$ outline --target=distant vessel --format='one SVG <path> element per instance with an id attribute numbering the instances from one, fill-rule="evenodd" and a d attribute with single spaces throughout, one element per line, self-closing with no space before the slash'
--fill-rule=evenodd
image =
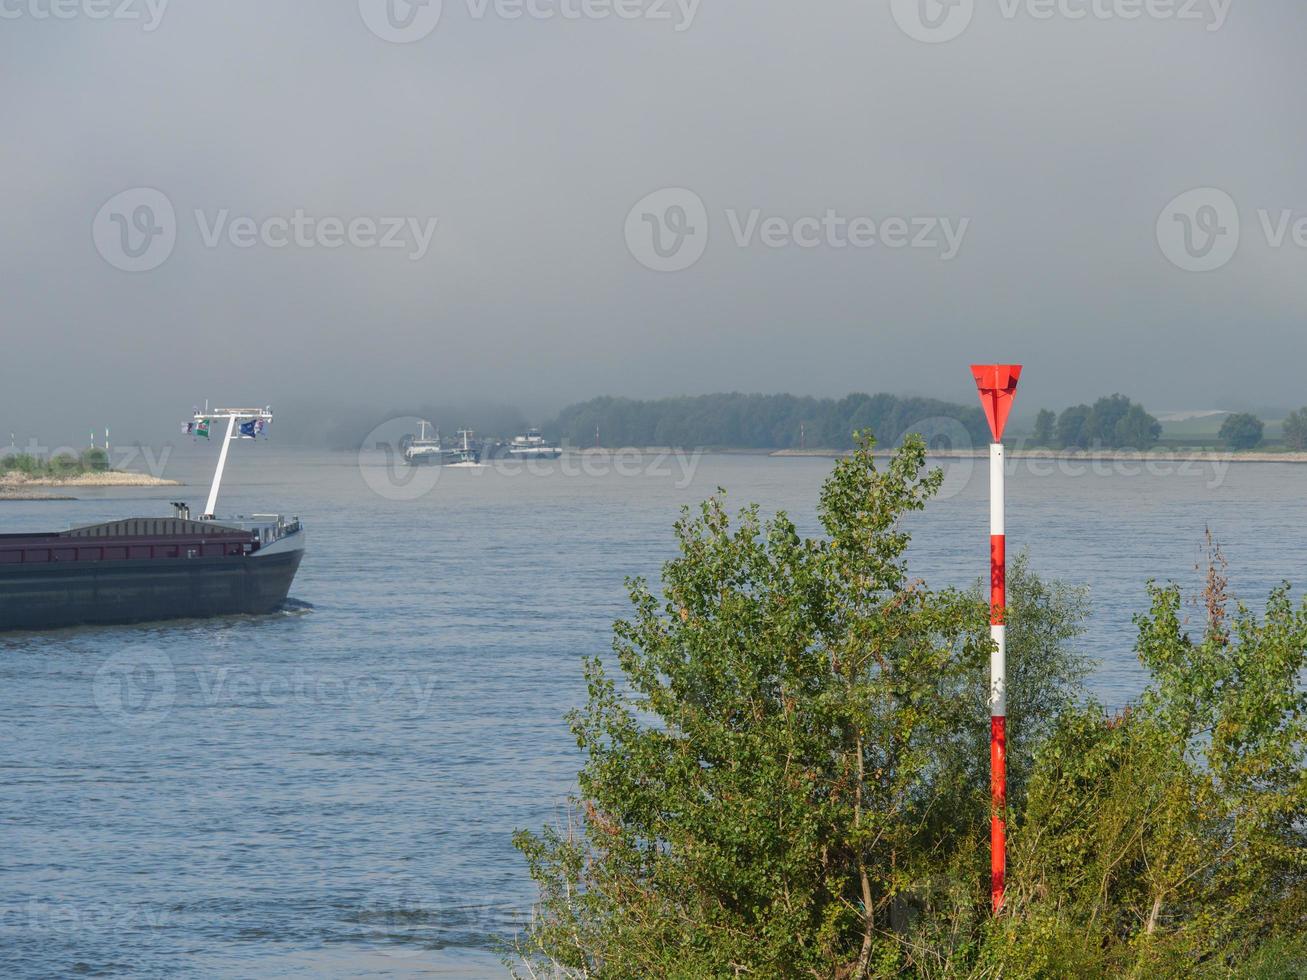
<path id="1" fill-rule="evenodd" d="M 422 421 L 419 426 L 419 434 L 415 437 L 408 437 L 403 448 L 403 454 L 406 462 L 410 465 L 444 465 L 458 461 L 459 457 L 457 451 L 444 449 L 438 431 L 433 438 L 430 433 L 432 428 L 428 422 Z"/>
<path id="2" fill-rule="evenodd" d="M 460 430 L 458 434 L 461 438 L 462 444 L 461 448 L 454 450 L 456 457 L 455 461 L 447 464 L 453 467 L 481 467 L 481 447 L 475 442 L 473 430 Z"/>
<path id="3" fill-rule="evenodd" d="M 278 515 L 254 515 L 252 519 L 216 520 L 213 515 L 230 446 L 236 439 L 255 438 L 273 418 L 270 409 L 224 409 L 196 415 L 188 430 L 207 434 L 210 421 L 227 420 L 228 424 L 204 514 L 194 521 L 186 504 L 174 502 L 172 518 L 132 518 L 48 533 L 0 534 L 0 631 L 133 623 L 157 620 L 272 613 L 284 604 L 304 553 L 305 535 L 298 517 L 290 520 Z"/>
<path id="4" fill-rule="evenodd" d="M 528 430 L 526 434 L 515 437 L 509 444 L 508 453 L 510 457 L 522 459 L 555 459 L 561 457 L 562 449 L 548 444 L 539 430 L 533 428 Z"/>

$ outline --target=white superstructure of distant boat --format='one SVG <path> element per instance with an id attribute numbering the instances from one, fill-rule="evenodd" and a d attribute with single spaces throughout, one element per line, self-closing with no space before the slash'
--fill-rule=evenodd
<path id="1" fill-rule="evenodd" d="M 481 457 L 480 446 L 473 440 L 474 432 L 470 430 L 465 429 L 458 432 L 462 443 L 461 448 L 453 451 L 456 457 L 454 461 L 445 465 L 455 468 L 479 468 L 483 465 L 480 461 Z"/>
<path id="2" fill-rule="evenodd" d="M 510 442 L 508 449 L 509 456 L 513 458 L 526 459 L 555 459 L 561 457 L 563 449 L 548 444 L 539 430 L 534 428 L 528 430 L 526 434 L 517 436 Z"/>
<path id="3" fill-rule="evenodd" d="M 432 437 L 430 424 L 423 420 L 419 426 L 419 434 L 406 443 L 403 451 L 405 460 L 410 465 L 445 465 L 457 462 L 460 456 L 457 451 L 444 449 L 438 431 Z"/>

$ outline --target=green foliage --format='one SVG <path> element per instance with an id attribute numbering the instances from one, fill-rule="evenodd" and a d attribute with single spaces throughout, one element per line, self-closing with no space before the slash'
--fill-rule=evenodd
<path id="1" fill-rule="evenodd" d="M 5 453 L 0 455 L 0 473 L 17 473 L 27 475 L 36 474 L 42 470 L 43 465 L 35 456 L 25 453 Z"/>
<path id="2" fill-rule="evenodd" d="M 1307 451 L 1307 407 L 1290 413 L 1283 423 L 1283 438 L 1288 448 L 1297 451 Z"/>
<path id="3" fill-rule="evenodd" d="M 1057 422 L 1057 440 L 1060 448 L 1086 448 L 1091 444 L 1087 425 L 1092 409 L 1084 404 L 1066 408 L 1059 416 Z"/>
<path id="4" fill-rule="evenodd" d="M 1054 446 L 1056 438 L 1056 414 L 1049 409 L 1041 409 L 1037 415 L 1031 442 L 1035 447 L 1050 448 Z"/>
<path id="5" fill-rule="evenodd" d="M 567 407 L 547 429 L 573 445 L 592 446 L 597 427 L 604 445 L 723 447 L 778 449 L 799 448 L 802 430 L 809 448 L 852 449 L 851 432 L 869 428 L 892 437 L 893 444 L 910 432 L 933 433 L 955 428 L 955 442 L 965 438 L 971 446 L 948 446 L 955 449 L 989 444 L 988 426 L 979 407 L 919 398 L 902 398 L 885 394 L 853 394 L 839 400 L 806 398 L 789 395 L 751 395 L 735 393 L 645 401 L 606 397 Z"/>
<path id="6" fill-rule="evenodd" d="M 71 476 L 81 472 L 81 463 L 78 457 L 70 453 L 61 453 L 53 458 L 48 465 L 48 472 L 57 477 Z"/>
<path id="7" fill-rule="evenodd" d="M 1093 706 L 1062 713 L 1052 737 L 1039 749 L 1027 799 L 1013 835 L 1009 914 L 985 954 L 1014 975 L 1052 975 L 1046 951 L 1080 944 L 1092 952 L 1099 971 L 1142 976 L 1226 976 L 1260 956 L 1276 962 L 1280 940 L 1301 938 L 1307 919 L 1307 783 L 1302 764 L 1307 745 L 1307 702 L 1300 679 L 1307 664 L 1307 610 L 1290 605 L 1286 587 L 1272 592 L 1262 622 L 1242 606 L 1230 617 L 1218 558 L 1208 579 L 1206 628 L 1198 639 L 1185 632 L 1179 588 L 1150 587 L 1152 610 L 1139 618 L 1138 651 L 1154 682 L 1134 709 L 1113 717 Z"/>
<path id="8" fill-rule="evenodd" d="M 29 453 L 0 452 L 0 475 L 15 474 L 34 480 L 66 478 L 88 472 L 103 472 L 109 470 L 109 458 L 104 450 L 96 448 L 83 451 L 79 456 L 69 452 L 63 452 L 50 459 L 46 460 Z"/>
<path id="9" fill-rule="evenodd" d="M 96 448 L 91 448 L 81 452 L 80 463 L 81 470 L 88 472 L 106 472 L 109 468 L 109 459 L 108 454 L 104 449 Z"/>
<path id="10" fill-rule="evenodd" d="M 1142 451 L 1152 448 L 1161 439 L 1162 425 L 1158 420 L 1145 411 L 1141 405 L 1132 404 L 1121 418 L 1117 420 L 1114 430 L 1115 446 L 1119 448 L 1134 449 Z"/>
<path id="11" fill-rule="evenodd" d="M 1085 449 L 1093 448 L 1147 450 L 1156 445 L 1162 434 L 1162 425 L 1141 406 L 1122 395 L 1117 394 L 1099 399 L 1093 406 L 1079 405 L 1066 409 L 1057 420 L 1057 437 L 1061 447 Z"/>
<path id="12" fill-rule="evenodd" d="M 1253 414 L 1241 413 L 1228 416 L 1223 423 L 1219 432 L 1219 438 L 1231 448 L 1237 450 L 1251 450 L 1262 443 L 1264 435 L 1264 423 Z"/>
<path id="13" fill-rule="evenodd" d="M 642 580 L 629 583 L 634 614 L 616 626 L 617 677 L 597 660 L 587 662 L 588 703 L 570 719 L 585 760 L 568 823 L 515 837 L 541 892 L 535 915 L 517 950 L 528 973 L 561 977 L 954 977 L 981 978 L 1298 976 L 1307 928 L 1307 704 L 1307 609 L 1290 604 L 1287 587 L 1274 591 L 1260 620 L 1242 607 L 1230 612 L 1219 552 L 1211 563 L 1199 636 L 1189 634 L 1178 588 L 1150 587 L 1151 611 L 1138 618 L 1137 650 L 1153 681 L 1135 706 L 1115 715 L 1083 699 L 1079 689 L 1089 664 L 1073 649 L 1087 608 L 1084 592 L 1042 581 L 1020 556 L 1009 576 L 1009 856 L 1007 906 L 997 919 L 988 910 L 988 627 L 980 592 L 933 591 L 907 573 L 905 523 L 938 490 L 940 474 L 924 472 L 924 445 L 911 438 L 883 471 L 876 468 L 869 441 L 837 465 L 821 494 L 822 539 L 802 539 L 784 513 L 764 522 L 751 506 L 733 522 L 717 497 L 676 524 L 680 555 L 664 568 L 661 599 Z"/>

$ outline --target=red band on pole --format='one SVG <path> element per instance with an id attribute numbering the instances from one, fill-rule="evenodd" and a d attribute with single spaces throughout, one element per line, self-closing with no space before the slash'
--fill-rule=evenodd
<path id="1" fill-rule="evenodd" d="M 1005 568 L 1005 535 L 992 535 L 990 544 L 991 552 L 991 625 L 1005 625 L 1006 601 Z"/>

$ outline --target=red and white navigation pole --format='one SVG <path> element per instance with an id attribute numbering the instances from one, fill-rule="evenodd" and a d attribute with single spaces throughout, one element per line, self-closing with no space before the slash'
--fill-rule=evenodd
<path id="1" fill-rule="evenodd" d="M 991 634 L 995 647 L 991 662 L 991 888 L 994 914 L 998 914 L 1003 907 L 1006 869 L 1006 667 L 1005 513 L 1004 500 L 1005 487 L 1003 435 L 1022 370 L 1021 365 L 972 365 L 972 371 L 994 440 L 990 450 L 991 524 L 990 532 Z"/>

